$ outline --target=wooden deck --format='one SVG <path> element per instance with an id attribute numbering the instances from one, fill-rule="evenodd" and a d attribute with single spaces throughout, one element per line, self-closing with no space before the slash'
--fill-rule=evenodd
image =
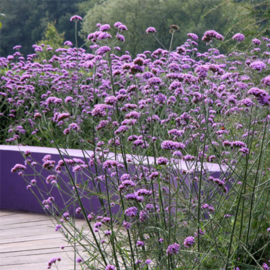
<path id="1" fill-rule="evenodd" d="M 67 245 L 63 237 L 60 232 L 55 232 L 54 226 L 49 217 L 44 215 L 18 212 L 4 211 L 0 211 L 0 270 L 43 270 L 47 269 L 48 263 L 49 260 L 54 257 L 61 257 L 61 261 L 57 264 L 59 270 L 74 270 L 73 253 L 71 247 L 67 247 L 63 250 L 59 247 Z M 54 265 L 51 269 L 57 269 Z"/>

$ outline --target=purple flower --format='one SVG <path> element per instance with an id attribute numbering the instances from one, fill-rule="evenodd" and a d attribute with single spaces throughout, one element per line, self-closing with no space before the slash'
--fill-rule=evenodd
<path id="1" fill-rule="evenodd" d="M 72 47 L 73 45 L 71 41 L 65 41 L 64 44 L 66 46 L 68 46 Z"/>
<path id="2" fill-rule="evenodd" d="M 203 41 L 208 42 L 212 40 L 212 38 L 217 38 L 215 39 L 223 41 L 224 39 L 224 37 L 220 34 L 217 32 L 213 30 L 210 30 L 205 32 L 203 37 L 202 40 Z"/>
<path id="3" fill-rule="evenodd" d="M 151 263 L 153 261 L 149 259 L 148 258 L 145 262 L 147 265 Z"/>
<path id="4" fill-rule="evenodd" d="M 82 263 L 83 261 L 83 259 L 79 257 L 78 257 L 76 261 L 78 263 Z"/>
<path id="5" fill-rule="evenodd" d="M 90 213 L 87 217 L 88 220 L 92 220 L 94 218 Z"/>
<path id="6" fill-rule="evenodd" d="M 63 114 L 58 114 L 56 118 L 58 119 L 56 121 L 58 122 L 63 120 L 67 118 L 69 118 L 70 114 L 68 113 L 61 113 Z"/>
<path id="7" fill-rule="evenodd" d="M 141 212 L 140 210 L 139 217 L 140 222 L 145 222 L 147 220 L 148 216 L 147 211 L 146 213 L 143 209 Z"/>
<path id="8" fill-rule="evenodd" d="M 61 229 L 61 225 L 57 224 L 55 227 L 55 231 L 59 231 Z"/>
<path id="9" fill-rule="evenodd" d="M 94 224 L 94 228 L 99 228 L 103 225 L 102 224 L 101 222 L 97 222 Z"/>
<path id="10" fill-rule="evenodd" d="M 112 36 L 106 32 L 103 32 L 99 34 L 97 38 L 99 40 L 103 40 L 107 39 L 112 38 Z"/>
<path id="11" fill-rule="evenodd" d="M 157 160 L 157 164 L 160 165 L 167 165 L 168 163 L 168 159 L 164 157 L 159 157 Z"/>
<path id="12" fill-rule="evenodd" d="M 27 167 L 21 164 L 16 164 L 11 170 L 11 172 L 15 172 L 23 170 L 27 169 L 25 168 Z"/>
<path id="13" fill-rule="evenodd" d="M 123 227 L 127 230 L 131 228 L 131 223 L 124 221 L 123 223 Z"/>
<path id="14" fill-rule="evenodd" d="M 144 245 L 144 242 L 142 241 L 137 241 L 136 246 L 141 247 L 145 246 Z"/>
<path id="15" fill-rule="evenodd" d="M 258 39 L 253 39 L 252 42 L 254 45 L 260 45 L 261 43 L 262 42 Z"/>
<path id="16" fill-rule="evenodd" d="M 92 115 L 95 116 L 103 117 L 106 116 L 106 110 L 108 106 L 105 104 L 96 104 L 94 107 L 94 108 L 91 112 Z"/>
<path id="17" fill-rule="evenodd" d="M 79 126 L 75 123 L 71 123 L 69 126 L 69 129 L 72 129 L 76 131 L 79 130 Z"/>
<path id="18" fill-rule="evenodd" d="M 266 64 L 263 62 L 258 60 L 253 62 L 250 64 L 250 67 L 255 70 L 261 71 L 263 71 L 261 70 L 266 68 Z"/>
<path id="19" fill-rule="evenodd" d="M 243 34 L 239 33 L 235 34 L 232 38 L 233 39 L 238 41 L 239 42 L 243 42 L 241 41 L 245 40 L 245 36 Z"/>
<path id="20" fill-rule="evenodd" d="M 99 27 L 100 31 L 104 32 L 110 30 L 110 25 L 109 24 L 106 24 L 102 25 Z"/>
<path id="21" fill-rule="evenodd" d="M 239 149 L 239 152 L 243 153 L 243 155 L 245 155 L 249 154 L 249 149 L 245 147 L 243 147 Z"/>
<path id="22" fill-rule="evenodd" d="M 166 251 L 167 255 L 173 255 L 178 253 L 180 248 L 180 245 L 176 243 L 169 245 Z"/>
<path id="23" fill-rule="evenodd" d="M 185 145 L 183 143 L 171 141 L 167 140 L 168 141 L 163 141 L 161 144 L 161 148 L 164 149 L 170 150 L 183 149 L 185 148 Z"/>
<path id="24" fill-rule="evenodd" d="M 46 269 L 51 269 L 52 264 L 58 262 L 56 261 L 61 261 L 61 258 L 59 257 L 55 258 L 57 257 L 50 259 L 48 263 L 48 268 Z"/>
<path id="25" fill-rule="evenodd" d="M 264 90 L 260 89 L 256 87 L 251 88 L 248 92 L 248 94 L 255 95 L 253 96 L 257 97 L 267 96 L 269 94 Z"/>
<path id="26" fill-rule="evenodd" d="M 17 45 L 13 47 L 13 50 L 18 50 L 23 47 L 21 45 Z"/>
<path id="27" fill-rule="evenodd" d="M 75 15 L 71 17 L 70 20 L 71 21 L 82 21 L 82 17 L 78 16 L 79 15 Z"/>
<path id="28" fill-rule="evenodd" d="M 262 266 L 263 270 L 269 270 L 269 266 L 265 263 L 264 262 Z"/>
<path id="29" fill-rule="evenodd" d="M 106 169 L 110 168 L 117 167 L 119 166 L 119 162 L 118 162 L 114 160 L 108 160 L 103 163 L 103 168 Z"/>
<path id="30" fill-rule="evenodd" d="M 120 22 L 116 22 L 114 25 L 114 27 L 118 28 L 121 24 L 122 26 L 122 23 Z"/>
<path id="31" fill-rule="evenodd" d="M 235 141 L 230 144 L 233 146 L 242 148 L 243 147 L 245 147 L 246 149 L 247 145 L 243 142 L 239 141 Z"/>
<path id="32" fill-rule="evenodd" d="M 125 42 L 125 37 L 122 35 L 121 34 L 117 34 L 116 37 L 119 41 L 124 42 Z"/>
<path id="33" fill-rule="evenodd" d="M 262 79 L 262 83 L 266 84 L 264 85 L 269 85 L 270 87 L 270 75 L 266 76 L 266 77 Z"/>
<path id="34" fill-rule="evenodd" d="M 107 96 L 104 101 L 105 104 L 111 105 L 115 105 L 117 101 L 117 98 L 114 96 Z"/>
<path id="35" fill-rule="evenodd" d="M 194 245 L 195 243 L 195 238 L 192 236 L 187 237 L 184 241 L 184 243 L 183 243 L 185 247 L 190 247 Z"/>
<path id="36" fill-rule="evenodd" d="M 108 230 L 104 232 L 105 236 L 107 236 L 111 235 L 111 231 L 109 230 Z"/>
<path id="37" fill-rule="evenodd" d="M 137 208 L 135 207 L 129 207 L 131 208 L 127 208 L 125 211 L 125 215 L 127 216 L 134 217 L 137 215 Z"/>
<path id="38" fill-rule="evenodd" d="M 159 85 L 163 82 L 162 81 L 160 78 L 156 77 L 153 77 L 148 80 L 148 84 L 151 86 Z"/>
<path id="39" fill-rule="evenodd" d="M 254 104 L 250 98 L 246 98 L 242 100 L 241 99 L 240 103 L 247 107 L 250 107 L 254 105 Z"/>
<path id="40" fill-rule="evenodd" d="M 127 31 L 128 29 L 125 25 L 121 24 L 118 26 L 118 29 L 123 31 Z"/>
<path id="41" fill-rule="evenodd" d="M 117 268 L 115 266 L 111 265 L 107 265 L 105 269 L 106 270 L 115 270 Z"/>
<path id="42" fill-rule="evenodd" d="M 149 27 L 146 29 L 146 33 L 156 33 L 156 29 L 153 27 Z"/>
<path id="43" fill-rule="evenodd" d="M 192 33 L 188 33 L 187 36 L 196 41 L 200 38 L 196 35 L 197 34 Z"/>
<path id="44" fill-rule="evenodd" d="M 107 46 L 103 46 L 99 48 L 96 52 L 97 55 L 101 55 L 101 56 L 105 54 L 110 51 L 111 51 L 111 48 Z"/>

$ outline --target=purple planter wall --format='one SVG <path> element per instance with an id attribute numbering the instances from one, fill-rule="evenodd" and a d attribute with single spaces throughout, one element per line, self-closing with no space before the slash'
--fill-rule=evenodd
<path id="1" fill-rule="evenodd" d="M 61 158 L 57 150 L 53 148 L 20 146 L 14 146 L 0 145 L 0 210 L 8 210 L 25 211 L 39 213 L 44 213 L 44 211 L 37 201 L 35 197 L 30 191 L 26 189 L 26 182 L 16 173 L 12 173 L 11 170 L 16 163 L 23 164 L 24 158 L 22 152 L 29 150 L 34 159 L 41 161 L 44 156 L 48 154 L 52 155 L 52 159 L 57 161 Z M 89 198 L 87 201 L 83 201 L 86 205 L 87 210 L 90 212 L 98 213 L 101 207 L 98 197 L 92 196 L 89 205 Z M 218 164 L 204 163 L 204 168 L 206 168 L 210 171 L 212 176 L 217 177 L 220 175 L 220 170 L 227 169 L 224 167 L 221 168 Z M 75 157 L 83 159 L 84 156 L 81 150 L 74 150 L 68 149 L 67 152 L 69 157 Z M 60 207 L 62 207 L 62 202 L 56 188 L 51 195 L 54 196 Z M 146 163 L 146 160 L 138 156 L 136 162 L 133 156 L 134 163 Z M 187 170 L 187 164 L 181 161 L 179 170 Z M 117 159 L 120 163 L 122 161 L 121 155 L 117 155 Z M 149 157 L 150 164 L 154 164 L 154 158 Z M 32 173 L 31 169 L 26 169 L 25 174 Z M 45 171 L 43 176 L 47 176 L 49 173 Z M 114 154 L 112 152 L 109 156 L 114 158 Z M 91 155 L 92 151 L 87 151 L 87 154 Z M 101 186 L 103 192 L 106 188 Z M 117 209 L 114 210 L 116 213 Z"/>

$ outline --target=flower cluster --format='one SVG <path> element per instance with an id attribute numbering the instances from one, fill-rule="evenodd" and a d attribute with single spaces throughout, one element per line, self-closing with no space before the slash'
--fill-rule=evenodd
<path id="1" fill-rule="evenodd" d="M 249 262 L 248 253 L 240 250 L 238 244 L 254 238 L 254 232 L 267 233 L 267 227 L 254 229 L 253 215 L 267 199 L 269 172 L 267 155 L 260 155 L 260 150 L 268 148 L 270 90 L 268 38 L 254 39 L 251 51 L 247 52 L 234 51 L 229 54 L 221 53 L 214 45 L 205 52 L 198 52 L 198 35 L 188 32 L 186 41 L 173 50 L 159 48 L 154 51 L 145 51 L 133 57 L 127 52 L 121 52 L 114 44 L 125 41 L 124 33 L 129 30 L 122 22 L 116 22 L 113 27 L 108 24 L 96 24 L 96 31 L 87 35 L 91 51 L 74 47 L 70 41 L 55 51 L 50 59 L 39 61 L 45 46 L 34 46 L 33 54 L 23 56 L 16 45 L 14 54 L 7 57 L 0 57 L 0 98 L 2 109 L 0 117 L 4 128 L 0 130 L 0 137 L 9 144 L 57 146 L 62 156 L 46 155 L 40 163 L 30 152 L 24 152 L 25 164 L 16 164 L 11 170 L 25 178 L 27 190 L 36 194 L 46 212 L 58 215 L 54 229 L 64 234 L 69 227 L 73 228 L 86 254 L 93 254 L 100 265 L 86 257 L 77 257 L 77 263 L 99 270 L 101 264 L 104 269 L 158 269 L 196 268 L 198 260 L 201 268 L 215 269 L 223 267 L 236 249 L 240 258 Z M 224 40 L 224 36 L 213 30 L 208 30 L 201 39 L 209 43 L 214 40 L 218 43 Z M 85 223 L 82 228 L 77 229 L 72 216 L 83 216 Z M 232 39 L 243 44 L 248 41 L 242 33 L 236 33 Z M 68 156 L 67 148 L 77 148 L 76 157 Z M 224 254 L 224 260 L 209 262 L 199 258 L 219 258 Z M 148 27 L 145 33 L 157 35 L 155 27 Z M 177 34 L 178 25 L 171 25 L 171 33 Z M 240 242 L 227 239 L 235 239 L 232 228 L 236 230 Z M 82 18 L 74 15 L 71 20 L 77 23 Z M 43 176 L 38 178 L 37 172 L 40 167 Z M 249 231 L 249 236 L 244 236 L 243 231 Z M 222 247 L 222 252 L 217 251 L 216 246 Z M 50 266 L 57 261 L 52 259 Z M 234 213 L 237 204 L 239 209 Z"/>

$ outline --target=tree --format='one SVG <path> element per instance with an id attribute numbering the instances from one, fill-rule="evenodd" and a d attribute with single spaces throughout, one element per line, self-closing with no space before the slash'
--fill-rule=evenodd
<path id="1" fill-rule="evenodd" d="M 161 46 L 144 32 L 150 26 L 157 28 L 157 35 L 161 42 L 167 49 L 169 46 L 171 35 L 169 32 L 169 25 L 174 24 L 180 26 L 180 32 L 176 34 L 173 43 L 174 47 L 178 46 L 186 40 L 186 33 L 193 32 L 201 36 L 206 30 L 213 29 L 224 35 L 228 35 L 227 29 L 231 22 L 236 23 L 240 20 L 238 15 L 246 9 L 246 5 L 242 5 L 229 1 L 225 5 L 223 0 L 166 0 L 150 0 L 146 1 L 142 0 L 108 0 L 102 3 L 94 5 L 87 13 L 84 19 L 81 36 L 94 32 L 96 23 L 108 23 L 112 25 L 118 20 L 127 25 L 129 31 L 125 33 L 126 39 L 126 43 L 122 46 L 124 50 L 128 50 L 134 55 L 145 50 L 152 50 Z M 240 28 L 245 24 L 240 22 L 238 26 Z M 200 47 L 203 48 L 204 44 L 200 41 Z M 207 14 L 209 10 L 215 8 L 211 13 Z M 232 35 L 235 29 L 230 29 Z"/>
<path id="2" fill-rule="evenodd" d="M 22 52 L 33 52 L 32 45 L 33 44 L 29 44 L 29 41 L 38 40 L 40 39 L 45 27 L 41 19 L 38 9 L 38 0 L 26 0 L 22 1 L 18 0 L 12 0 L 8 1 L 0 1 L 0 7 L 1 11 L 5 13 L 6 16 L 2 26 L 1 40 L 0 55 L 6 55 L 12 53 L 13 46 L 18 45 L 23 45 Z"/>
<path id="3" fill-rule="evenodd" d="M 42 36 L 49 22 L 55 22 L 55 26 L 58 32 L 61 33 L 65 32 L 64 40 L 70 40 L 74 43 L 74 24 L 70 21 L 70 17 L 78 13 L 78 4 L 86 0 L 9 0 L 4 1 L 0 1 L 0 11 L 6 15 L 5 20 L 2 21 L 0 52 L 1 57 L 13 53 L 13 46 L 18 45 L 22 45 L 21 53 L 25 54 L 33 53 L 32 45 L 43 38 Z"/>
<path id="4" fill-rule="evenodd" d="M 43 45 L 47 46 L 42 50 L 44 51 L 37 54 L 43 59 L 49 60 L 53 55 L 56 48 L 63 47 L 64 39 L 64 33 L 62 33 L 60 34 L 57 30 L 55 26 L 55 22 L 53 23 L 48 23 L 47 26 L 46 30 L 45 30 L 43 39 L 41 41 L 37 42 L 37 45 L 43 46 Z M 49 45 L 49 49 L 48 47 Z"/>

